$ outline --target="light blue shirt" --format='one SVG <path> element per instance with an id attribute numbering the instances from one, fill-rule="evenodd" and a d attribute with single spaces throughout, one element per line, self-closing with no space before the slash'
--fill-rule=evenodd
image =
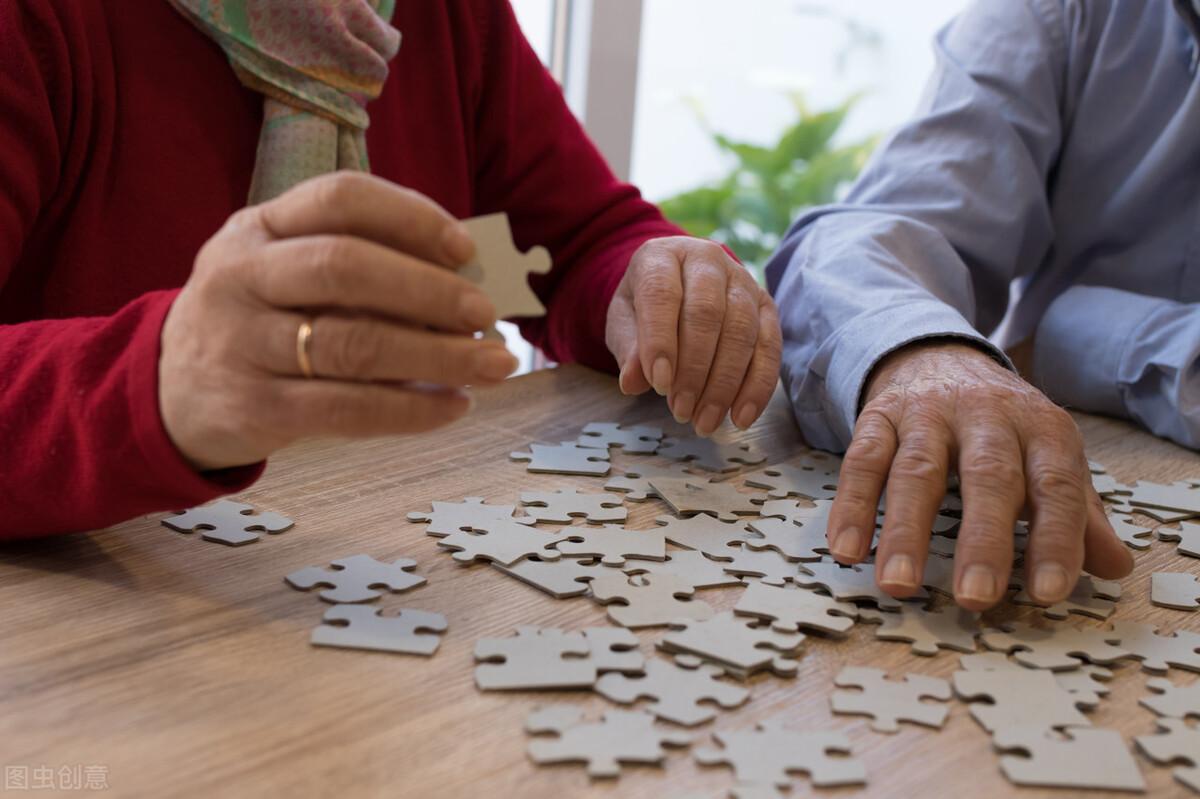
<path id="1" fill-rule="evenodd" d="M 779 303 L 784 329 L 784 379 L 799 423 L 809 443 L 833 450 L 848 445 L 867 374 L 884 355 L 917 339 L 948 336 L 975 340 L 1003 359 L 998 348 L 1036 334 L 1033 381 L 1064 406 L 1134 419 L 1153 432 L 1194 448 L 1200 446 L 1200 99 L 1193 32 L 1200 22 L 1188 0 L 979 0 L 936 37 L 937 65 L 917 114 L 878 151 L 843 203 L 814 210 L 797 221 L 767 269 L 769 287 Z"/>

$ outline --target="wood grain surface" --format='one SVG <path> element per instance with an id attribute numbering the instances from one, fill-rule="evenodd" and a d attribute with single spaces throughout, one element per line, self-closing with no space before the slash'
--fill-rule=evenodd
<path id="1" fill-rule="evenodd" d="M 161 527 L 161 515 L 141 518 L 99 533 L 0 546 L 0 765 L 104 764 L 112 796 L 460 797 L 721 796 L 735 783 L 730 769 L 696 765 L 687 750 L 670 750 L 663 768 L 631 766 L 618 781 L 589 781 L 582 766 L 535 767 L 527 758 L 523 721 L 532 708 L 544 701 L 578 702 L 593 714 L 612 706 L 592 693 L 481 693 L 474 688 L 472 650 L 477 638 L 508 635 L 521 624 L 575 628 L 605 623 L 604 609 L 585 597 L 558 601 L 487 566 L 461 567 L 404 516 L 437 500 L 475 495 L 515 504 L 520 489 L 576 486 L 598 490 L 603 479 L 532 474 L 506 456 L 531 442 L 572 440 L 586 421 L 655 422 L 677 431 L 659 398 L 622 398 L 611 378 L 570 366 L 523 377 L 480 395 L 473 415 L 450 429 L 420 436 L 365 442 L 311 441 L 278 454 L 261 482 L 238 498 L 296 519 L 293 530 L 235 549 Z M 844 730 L 871 780 L 863 789 L 815 790 L 799 775 L 790 795 L 905 797 L 1083 796 L 1080 792 L 1016 789 L 1002 777 L 988 738 L 957 701 L 941 732 L 904 724 L 897 735 L 874 734 L 867 719 L 832 716 L 828 698 L 836 672 L 850 664 L 947 677 L 957 669 L 958 655 L 912 656 L 906 644 L 876 642 L 872 625 L 857 625 L 843 641 L 809 636 L 797 678 L 755 677 L 751 702 L 696 730 L 696 745 L 708 746 L 712 730 L 744 728 L 763 718 L 782 717 L 799 730 Z M 307 638 L 329 605 L 284 584 L 285 573 L 359 552 L 383 559 L 412 556 L 429 584 L 408 593 L 383 597 L 381 605 L 442 612 L 450 621 L 441 649 L 431 658 L 311 647 Z M 1116 421 L 1079 416 L 1089 452 L 1123 482 L 1200 476 L 1198 457 Z M 1150 574 L 1157 570 L 1198 572 L 1199 561 L 1175 555 L 1173 544 L 1155 541 L 1124 584 L 1117 617 L 1200 631 L 1200 616 L 1149 605 Z M 1118 729 L 1127 739 L 1154 731 L 1154 716 L 1137 704 L 1147 677 L 1134 663 L 1118 667 L 1111 694 L 1091 716 L 1096 725 Z M 800 438 L 781 394 L 762 420 L 744 436 L 778 463 L 794 452 Z M 1182 795 L 1169 770 L 1136 755 L 1153 795 Z M 654 501 L 629 504 L 631 527 L 649 527 L 664 508 Z M 703 600 L 730 608 L 741 588 L 702 590 Z M 1008 607 L 986 615 L 989 622 L 1036 616 L 1036 609 Z M 656 631 L 641 631 L 643 650 L 652 657 Z M 1172 669 L 1171 678 L 1189 684 L 1195 675 Z M 614 465 L 641 458 L 613 453 Z"/>

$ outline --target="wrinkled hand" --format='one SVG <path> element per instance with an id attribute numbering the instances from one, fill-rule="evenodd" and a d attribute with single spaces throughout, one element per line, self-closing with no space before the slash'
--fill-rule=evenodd
<path id="1" fill-rule="evenodd" d="M 620 388 L 627 394 L 640 394 L 652 388 L 665 397 L 677 422 L 692 422 L 697 433 L 707 436 L 719 427 L 728 413 L 739 428 L 748 428 L 764 410 L 777 384 L 780 362 L 781 337 L 777 312 L 771 298 L 746 270 L 715 243 L 688 237 L 670 237 L 649 241 L 635 253 L 609 307 L 605 339 L 620 368 Z"/>
<path id="2" fill-rule="evenodd" d="M 874 369 L 867 385 L 864 405 L 843 464 L 829 525 L 831 551 L 843 564 L 861 561 L 869 552 L 880 495 L 886 485 L 887 510 L 876 556 L 878 584 L 890 594 L 901 598 L 919 591 L 931 532 L 952 469 L 959 475 L 964 510 L 955 557 L 954 590 L 957 603 L 970 610 L 988 609 L 1006 594 L 1013 557 L 1013 528 L 1025 508 L 1032 522 L 1026 555 L 1026 585 L 1034 600 L 1047 605 L 1064 599 L 1073 589 L 1081 567 L 1098 577 L 1118 578 L 1132 571 L 1132 557 L 1114 533 L 1091 482 L 1080 433 L 1069 414 L 981 351 L 966 344 L 941 342 L 912 344 L 890 355 Z"/>
<path id="3" fill-rule="evenodd" d="M 201 248 L 192 274 L 167 315 L 161 337 L 159 402 L 164 425 L 175 445 L 196 469 L 213 469 L 256 462 L 296 439 L 312 435 L 367 436 L 423 431 L 449 423 L 467 412 L 470 400 L 461 387 L 499 382 L 516 368 L 516 361 L 501 344 L 474 339 L 472 333 L 494 323 L 495 309 L 483 293 L 454 272 L 473 256 L 474 246 L 462 225 L 425 196 L 364 174 L 341 172 L 306 182 L 273 201 L 239 211 Z M 298 330 L 311 319 L 310 360 L 317 379 L 302 377 L 297 351 Z"/>

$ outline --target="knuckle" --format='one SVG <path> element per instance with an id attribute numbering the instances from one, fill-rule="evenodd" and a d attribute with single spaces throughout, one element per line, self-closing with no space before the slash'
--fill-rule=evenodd
<path id="1" fill-rule="evenodd" d="M 708 292 L 700 292 L 688 297 L 685 306 L 685 324 L 697 332 L 709 334 L 715 334 L 719 332 L 722 326 L 724 314 L 724 300 Z"/>
<path id="2" fill-rule="evenodd" d="M 333 374 L 355 378 L 366 378 L 375 373 L 381 361 L 384 349 L 379 331 L 371 324 L 364 322 L 351 322 L 338 326 L 336 334 L 331 336 L 326 356 Z"/>
<path id="3" fill-rule="evenodd" d="M 945 478 L 943 465 L 933 451 L 932 446 L 923 441 L 910 441 L 898 452 L 893 462 L 892 470 L 904 475 L 905 479 L 922 484 L 940 484 L 944 486 Z"/>
<path id="4" fill-rule="evenodd" d="M 361 175 L 353 171 L 343 170 L 326 175 L 316 179 L 313 186 L 313 200 L 315 205 L 324 211 L 339 214 L 347 208 L 361 191 L 363 186 L 363 179 Z"/>
<path id="5" fill-rule="evenodd" d="M 1054 462 L 1038 464 L 1031 468 L 1030 476 L 1033 490 L 1036 494 L 1044 497 L 1082 505 L 1086 498 L 1084 481 L 1076 471 L 1065 464 Z"/>
<path id="6" fill-rule="evenodd" d="M 1005 488 L 1012 488 L 1022 484 L 1024 476 L 1023 468 L 1014 458 L 1008 457 L 992 448 L 987 446 L 963 455 L 958 466 L 960 478 L 966 482 L 982 484 L 998 484 Z"/>

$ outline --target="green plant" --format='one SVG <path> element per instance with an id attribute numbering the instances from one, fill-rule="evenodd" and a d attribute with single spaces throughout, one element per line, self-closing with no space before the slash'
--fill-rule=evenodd
<path id="1" fill-rule="evenodd" d="M 819 112 L 810 111 L 799 93 L 790 95 L 798 120 L 783 131 L 775 145 L 765 146 L 736 141 L 709 129 L 713 142 L 734 160 L 730 173 L 716 181 L 659 202 L 665 215 L 693 235 L 708 238 L 727 244 L 762 280 L 762 267 L 796 217 L 808 208 L 836 201 L 839 191 L 859 173 L 876 144 L 876 137 L 842 146 L 832 142 L 858 99 L 855 95 L 836 108 Z"/>

